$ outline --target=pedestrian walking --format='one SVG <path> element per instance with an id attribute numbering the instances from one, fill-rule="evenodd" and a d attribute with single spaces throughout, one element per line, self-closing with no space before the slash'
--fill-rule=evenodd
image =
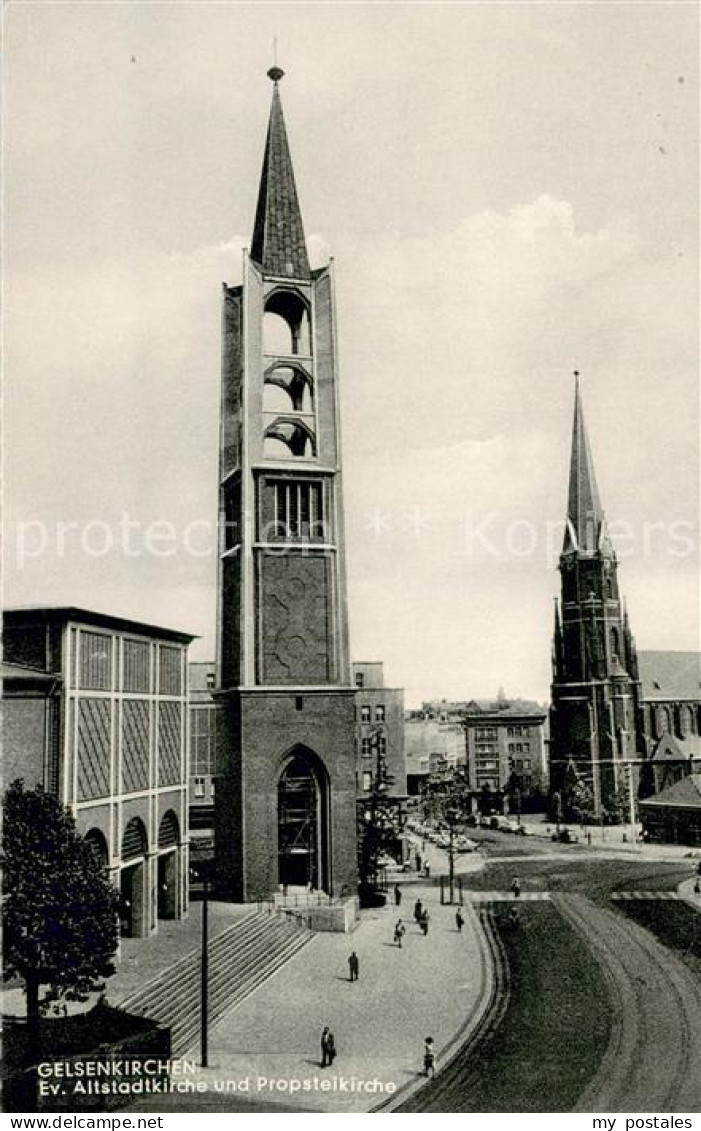
<path id="1" fill-rule="evenodd" d="M 459 933 L 462 933 L 462 928 L 464 924 L 464 919 L 460 909 L 458 909 L 455 916 L 456 926 Z"/>
<path id="2" fill-rule="evenodd" d="M 422 861 L 420 853 L 416 852 L 415 857 L 415 861 L 416 871 L 419 872 L 421 871 Z"/>
<path id="3" fill-rule="evenodd" d="M 321 1067 L 331 1066 L 336 1055 L 335 1041 L 333 1034 L 328 1026 L 325 1026 L 322 1032 L 321 1041 L 321 1050 L 322 1054 Z"/>
<path id="4" fill-rule="evenodd" d="M 348 958 L 349 974 L 349 980 L 352 982 L 359 979 L 359 958 L 354 950 Z"/>
<path id="5" fill-rule="evenodd" d="M 511 884 L 511 889 L 513 894 L 515 898 L 519 898 L 521 891 L 521 886 L 518 877 L 514 877 Z"/>
<path id="6" fill-rule="evenodd" d="M 425 908 L 422 913 L 419 925 L 423 934 L 425 938 L 428 934 L 429 920 L 429 916 L 428 912 Z"/>
<path id="7" fill-rule="evenodd" d="M 414 906 L 414 917 L 417 923 L 421 922 L 420 921 L 423 910 L 422 904 L 420 899 L 417 900 Z"/>
<path id="8" fill-rule="evenodd" d="M 427 861 L 424 865 L 424 875 L 427 880 L 430 876 L 430 866 L 428 862 Z"/>
<path id="9" fill-rule="evenodd" d="M 394 929 L 394 940 L 397 946 L 401 949 L 402 947 L 402 942 L 406 929 L 401 918 L 397 922 Z"/>
<path id="10" fill-rule="evenodd" d="M 425 1038 L 424 1047 L 424 1056 L 423 1060 L 424 1068 L 424 1075 L 431 1078 L 434 1074 L 435 1068 L 435 1061 L 434 1040 L 431 1036 Z"/>
<path id="11" fill-rule="evenodd" d="M 401 904 L 402 896 L 402 892 L 399 884 L 395 882 L 394 889 L 394 894 L 395 904 L 398 908 Z"/>

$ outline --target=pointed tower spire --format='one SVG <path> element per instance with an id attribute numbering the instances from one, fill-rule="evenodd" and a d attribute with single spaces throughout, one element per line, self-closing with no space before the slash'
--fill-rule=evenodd
<path id="1" fill-rule="evenodd" d="M 566 528 L 562 554 L 576 554 L 589 557 L 599 552 L 606 555 L 613 554 L 598 490 L 581 400 L 578 371 L 575 371 L 575 403 Z"/>
<path id="2" fill-rule="evenodd" d="M 275 64 L 268 72 L 274 87 L 251 249 L 251 259 L 259 265 L 265 274 L 309 280 L 310 272 L 304 233 L 279 93 L 279 83 L 285 72 Z"/>

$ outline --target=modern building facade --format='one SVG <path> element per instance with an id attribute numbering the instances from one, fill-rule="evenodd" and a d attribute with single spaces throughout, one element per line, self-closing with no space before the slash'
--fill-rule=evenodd
<path id="1" fill-rule="evenodd" d="M 282 71 L 276 67 L 269 72 L 274 88 L 250 254 L 244 252 L 242 285 L 224 288 L 220 480 L 220 542 L 217 697 L 223 709 L 226 749 L 215 797 L 215 854 L 219 893 L 241 901 L 270 896 L 279 886 L 300 885 L 337 894 L 355 889 L 357 883 L 355 693 L 351 681 L 348 645 L 335 301 L 332 263 L 314 271 L 310 266 L 279 94 Z"/>
<path id="2" fill-rule="evenodd" d="M 547 791 L 547 775 L 545 733 L 547 710 L 534 702 L 501 699 L 494 702 L 473 701 L 467 705 L 463 718 L 467 757 L 468 787 L 476 792 L 502 793 L 512 786 L 517 788 L 524 799 Z"/>
<path id="3" fill-rule="evenodd" d="M 357 787 L 359 795 L 367 793 L 377 781 L 386 784 L 386 796 L 396 798 L 405 798 L 407 791 L 404 727 L 404 690 L 384 687 L 383 662 L 353 662 L 352 677 L 356 688 L 357 750 Z"/>
<path id="4" fill-rule="evenodd" d="M 3 716 L 5 781 L 21 776 L 30 789 L 40 784 L 73 810 L 77 828 L 106 866 L 122 897 L 122 934 L 140 938 L 156 931 L 159 919 L 182 918 L 188 907 L 187 716 L 187 651 L 191 635 L 73 607 L 10 609 L 4 615 Z"/>
<path id="5" fill-rule="evenodd" d="M 550 789 L 563 805 L 569 782 L 578 781 L 591 793 L 594 813 L 598 818 L 613 810 L 622 791 L 630 798 L 636 796 L 644 751 L 640 731 L 641 693 L 635 644 L 619 589 L 617 562 L 600 500 L 577 381 L 565 537 L 560 559 L 561 599 L 555 610 L 552 697 L 550 724 Z"/>

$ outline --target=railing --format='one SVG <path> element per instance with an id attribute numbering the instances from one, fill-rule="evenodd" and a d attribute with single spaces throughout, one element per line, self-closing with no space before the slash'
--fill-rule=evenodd
<path id="1" fill-rule="evenodd" d="M 288 907 L 275 904 L 273 900 L 267 901 L 260 901 L 258 905 L 259 911 L 275 918 L 284 920 L 292 925 L 303 929 L 312 930 L 312 925 L 311 916 L 308 908 L 302 907 Z"/>
<path id="2" fill-rule="evenodd" d="M 337 897 L 321 891 L 305 891 L 301 890 L 290 892 L 279 891 L 274 897 L 256 901 L 259 912 L 280 918 L 297 925 L 312 929 L 311 922 L 311 913 L 317 908 L 323 907 L 327 908 L 342 907 L 346 900 L 355 894 L 344 885 Z"/>

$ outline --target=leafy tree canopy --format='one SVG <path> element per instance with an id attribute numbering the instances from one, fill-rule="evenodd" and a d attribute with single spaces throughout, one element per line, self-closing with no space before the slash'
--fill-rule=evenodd
<path id="1" fill-rule="evenodd" d="M 118 894 L 110 882 L 103 866 L 90 847 L 77 833 L 70 811 L 43 789 L 26 790 L 21 779 L 11 783 L 4 798 L 3 875 L 3 926 L 5 971 L 21 975 L 27 985 L 28 1015 L 38 1012 L 38 986 L 50 985 L 49 1000 L 64 997 L 73 1000 L 102 987 L 102 980 L 113 972 L 112 960 L 118 945 Z"/>

